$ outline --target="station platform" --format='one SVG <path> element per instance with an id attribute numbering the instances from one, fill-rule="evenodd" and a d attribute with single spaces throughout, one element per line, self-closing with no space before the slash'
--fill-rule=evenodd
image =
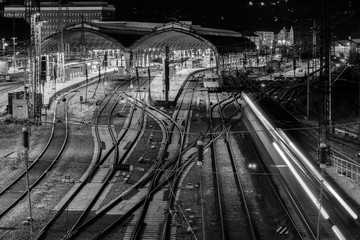
<path id="1" fill-rule="evenodd" d="M 186 79 L 190 74 L 198 72 L 202 72 L 206 68 L 193 68 L 189 69 L 187 68 L 179 71 L 170 78 L 170 83 L 169 100 L 174 100 L 179 90 Z M 65 82 L 60 83 L 56 83 L 56 86 L 51 82 L 46 83 L 44 87 L 44 104 L 48 105 L 51 97 L 56 93 L 60 91 L 65 88 L 73 86 L 86 81 L 86 76 L 79 76 Z M 163 73 L 158 73 L 152 80 L 150 87 L 151 95 L 152 99 L 156 101 L 159 100 L 165 100 L 165 96 L 164 92 L 165 86 Z M 203 78 L 218 78 L 217 74 L 211 71 L 207 71 L 203 74 Z M 97 71 L 88 74 L 88 81 L 98 78 L 99 73 Z M 107 69 L 106 72 L 108 73 L 113 72 L 118 70 L 114 68 L 112 69 Z M 103 70 L 100 72 L 103 73 Z"/>
<path id="2" fill-rule="evenodd" d="M 207 69 L 205 68 L 186 68 L 178 71 L 170 78 L 169 95 L 169 101 L 173 101 L 175 98 L 179 90 L 189 75 L 200 71 L 203 76 L 204 74 L 203 78 L 216 79 L 220 77 L 216 74 L 211 71 L 202 72 Z M 163 74 L 159 74 L 155 76 L 155 77 L 152 81 L 150 86 L 151 96 L 153 100 L 157 101 L 161 101 L 165 100 L 165 87 L 164 78 Z"/>
<path id="3" fill-rule="evenodd" d="M 200 77 L 204 79 L 218 79 L 219 77 L 212 69 L 204 68 L 184 68 L 174 73 L 170 78 L 170 82 L 169 101 L 173 101 L 177 95 L 178 92 L 189 75 L 195 73 L 194 77 Z M 47 81 L 44 85 L 43 89 L 44 93 L 43 100 L 46 107 L 49 111 L 51 108 L 50 104 L 56 97 L 56 95 L 60 95 L 61 91 L 67 88 L 81 84 L 85 84 L 86 78 L 85 76 L 82 76 L 73 76 L 71 79 L 64 82 Z M 165 90 L 164 76 L 163 72 L 158 72 L 152 77 L 152 81 L 150 86 L 151 96 L 154 101 L 161 101 L 165 100 Z M 95 81 L 99 78 L 99 71 L 88 72 L 88 82 Z M 116 75 L 118 68 L 110 68 L 101 70 L 101 76 L 104 72 L 109 73 L 113 73 Z M 19 82 L 24 81 L 23 72 L 16 71 L 17 77 L 16 81 Z M 23 91 L 24 87 L 20 87 L 13 91 Z M 10 75 L 12 74 L 12 71 L 9 71 Z M 196 72 L 199 72 L 199 75 L 196 75 Z"/>
<path id="4" fill-rule="evenodd" d="M 51 98 L 57 93 L 66 88 L 86 82 L 86 76 L 75 76 L 77 77 L 72 77 L 71 79 L 64 82 L 61 82 L 47 81 L 44 86 L 44 104 L 45 106 L 49 106 Z M 99 74 L 99 72 L 98 71 L 88 72 L 88 82 L 90 82 L 98 78 Z M 101 74 L 106 73 L 116 72 L 118 70 L 115 68 L 109 68 L 105 70 L 103 69 L 101 70 Z"/>

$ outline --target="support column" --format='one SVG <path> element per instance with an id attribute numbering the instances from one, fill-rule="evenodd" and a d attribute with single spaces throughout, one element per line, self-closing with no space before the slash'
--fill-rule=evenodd
<path id="1" fill-rule="evenodd" d="M 130 70 L 130 68 L 134 67 L 132 65 L 132 53 L 130 52 L 125 52 L 124 57 L 123 55 L 125 62 L 125 69 Z"/>
<path id="2" fill-rule="evenodd" d="M 169 52 L 169 48 L 167 45 L 165 48 L 165 59 L 164 63 L 165 71 L 165 98 L 166 106 L 168 106 L 169 102 L 169 95 L 168 97 L 170 87 L 169 74 L 169 59 L 170 61 Z"/>
<path id="3" fill-rule="evenodd" d="M 141 54 L 141 67 L 145 67 L 145 54 L 143 51 Z"/>

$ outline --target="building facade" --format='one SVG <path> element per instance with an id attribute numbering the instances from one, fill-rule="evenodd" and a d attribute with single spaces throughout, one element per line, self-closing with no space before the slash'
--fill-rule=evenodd
<path id="1" fill-rule="evenodd" d="M 114 19 L 115 15 L 115 7 L 112 5 L 110 5 L 106 2 L 98 2 L 69 2 L 66 4 L 61 4 L 58 2 L 40 2 L 40 9 L 41 31 L 42 37 L 45 38 L 48 36 L 60 31 L 64 27 L 68 25 L 77 24 L 83 22 L 81 21 L 88 22 L 108 20 Z M 24 5 L 5 5 L 4 10 L 4 17 L 25 18 L 25 9 Z"/>
<path id="2" fill-rule="evenodd" d="M 285 25 L 279 32 L 276 36 L 276 44 L 279 45 L 285 45 L 290 46 L 294 44 L 294 32 L 292 27 L 292 25 L 288 31 L 285 27 Z"/>
<path id="3" fill-rule="evenodd" d="M 271 47 L 273 46 L 274 40 L 274 32 L 268 31 L 257 31 L 255 32 L 259 37 L 259 43 L 260 47 L 265 47 L 263 46 Z"/>
<path id="4" fill-rule="evenodd" d="M 344 40 L 340 40 L 332 42 L 332 54 L 337 57 L 344 58 L 349 58 L 350 54 L 353 53 L 359 53 L 360 51 L 360 38 L 356 38 L 352 39 L 350 36 L 349 38 Z"/>

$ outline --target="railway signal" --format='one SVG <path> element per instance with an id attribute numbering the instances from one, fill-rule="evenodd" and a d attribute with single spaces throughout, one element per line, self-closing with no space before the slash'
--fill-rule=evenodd
<path id="1" fill-rule="evenodd" d="M 198 155 L 198 159 L 197 163 L 198 165 L 202 165 L 202 162 L 204 158 L 203 153 L 203 141 L 199 140 L 197 141 Z"/>
<path id="2" fill-rule="evenodd" d="M 29 213 L 29 217 L 30 231 L 30 235 L 33 231 L 32 224 L 32 214 L 31 205 L 30 190 L 29 183 L 28 164 L 28 160 L 29 142 L 29 134 L 27 126 L 25 126 L 22 128 L 23 136 L 23 141 L 24 153 L 24 157 L 26 168 L 27 187 L 28 195 Z"/>

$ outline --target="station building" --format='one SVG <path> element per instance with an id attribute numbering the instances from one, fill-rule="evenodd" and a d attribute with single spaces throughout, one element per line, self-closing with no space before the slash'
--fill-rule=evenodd
<path id="1" fill-rule="evenodd" d="M 213 68 L 217 71 L 231 67 L 254 66 L 257 51 L 255 43 L 244 35 L 236 31 L 206 27 L 194 24 L 190 21 L 169 22 L 165 23 L 124 21 L 111 21 L 115 14 L 115 7 L 104 2 L 69 2 L 63 5 L 56 2 L 40 2 L 40 11 L 31 15 L 31 35 L 34 39 L 35 56 L 33 60 L 37 72 L 35 77 L 38 78 L 36 85 L 40 86 L 44 81 L 53 81 L 62 82 L 80 75 L 84 76 L 86 71 L 102 71 L 110 68 L 122 70 L 123 74 L 134 75 L 135 69 L 159 66 L 163 71 L 166 62 L 172 66 L 174 72 L 178 68 L 192 68 L 196 67 Z M 24 17 L 24 6 L 7 5 L 4 9 L 4 15 L 11 17 Z"/>
<path id="2" fill-rule="evenodd" d="M 42 23 L 42 37 L 46 38 L 46 37 L 56 33 L 60 31 L 64 27 L 68 25 L 80 23 L 83 21 L 87 22 L 100 21 L 112 20 L 115 16 L 115 7 L 105 2 L 100 1 L 96 2 L 69 2 L 65 4 L 61 4 L 59 1 L 51 2 L 44 2 L 40 1 L 39 6 L 40 9 L 39 14 L 40 14 L 39 19 Z M 25 5 L 4 5 L 4 17 L 14 18 L 25 18 Z"/>

